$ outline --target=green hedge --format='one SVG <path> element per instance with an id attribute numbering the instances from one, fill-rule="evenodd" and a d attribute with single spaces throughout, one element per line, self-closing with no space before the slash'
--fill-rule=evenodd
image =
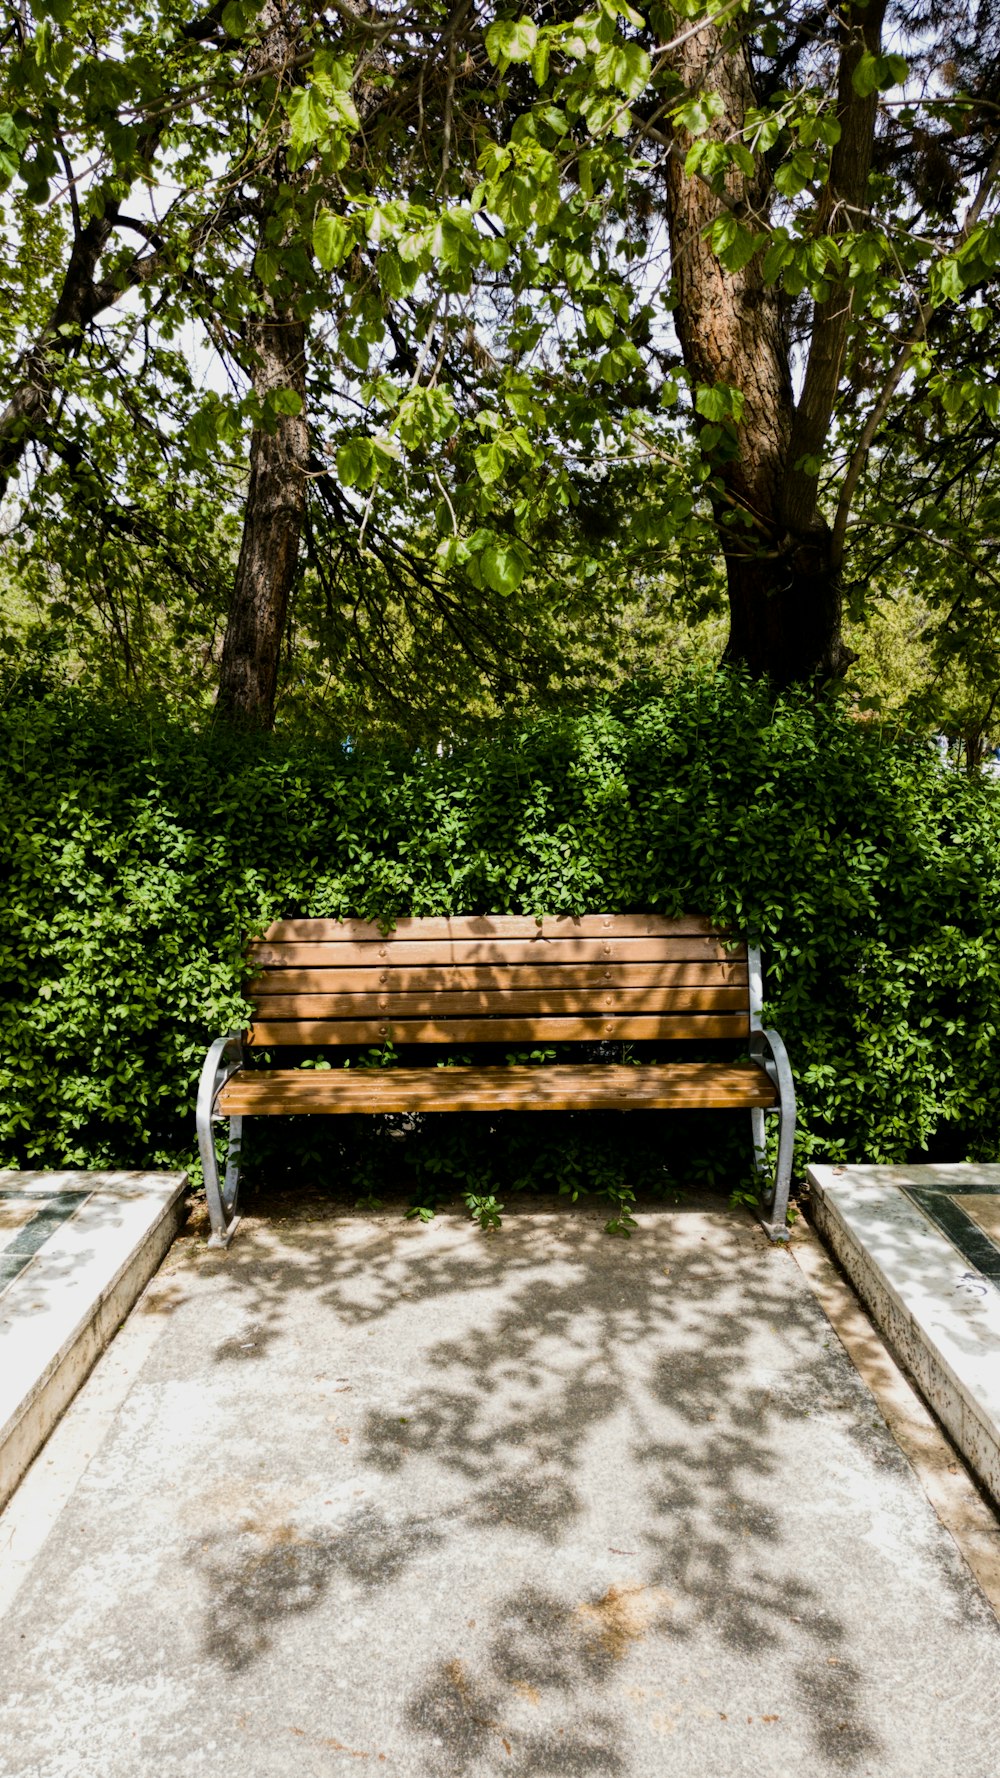
<path id="1" fill-rule="evenodd" d="M 17 1166 L 190 1164 L 194 1153 L 193 1090 L 208 1039 L 243 1020 L 239 963 L 245 935 L 279 913 L 376 918 L 458 912 L 696 911 L 756 927 L 764 942 L 769 1014 L 787 1040 L 802 1102 L 797 1169 L 810 1158 L 995 1157 L 1000 1117 L 996 1038 L 1000 1015 L 1000 805 L 992 784 L 970 783 L 943 769 L 927 743 L 854 721 L 839 702 L 817 707 L 720 674 L 614 710 L 540 723 L 443 757 L 329 750 L 280 739 L 242 741 L 99 709 L 68 693 L 10 694 L 0 715 L 4 762 L 0 838 L 6 886 L 0 976 L 4 1021 L 0 1159 Z M 545 1151 L 516 1118 L 507 1148 L 537 1182 L 558 1152 L 558 1183 L 608 1183 L 619 1138 L 595 1125 Z M 436 1147 L 414 1147 L 416 1175 L 455 1181 L 483 1169 L 481 1126 L 467 1124 Z M 366 1138 L 351 1130 L 349 1161 L 365 1177 Z"/>

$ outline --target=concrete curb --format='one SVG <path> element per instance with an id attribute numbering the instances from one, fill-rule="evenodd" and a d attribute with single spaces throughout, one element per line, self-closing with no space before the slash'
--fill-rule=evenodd
<path id="1" fill-rule="evenodd" d="M 0 1193 L 39 1201 L 40 1207 L 58 1197 L 79 1196 L 79 1204 L 58 1223 L 0 1295 L 0 1508 L 9 1498 L 57 1422 L 161 1262 L 183 1221 L 186 1173 L 0 1173 Z"/>
<path id="2" fill-rule="evenodd" d="M 850 1284 L 839 1274 L 815 1231 L 800 1220 L 794 1228 L 790 1249 L 854 1366 L 871 1393 L 896 1442 L 912 1466 L 935 1513 L 952 1538 L 995 1613 L 1000 1617 L 1000 1522 L 982 1496 L 968 1468 L 902 1370 Z"/>

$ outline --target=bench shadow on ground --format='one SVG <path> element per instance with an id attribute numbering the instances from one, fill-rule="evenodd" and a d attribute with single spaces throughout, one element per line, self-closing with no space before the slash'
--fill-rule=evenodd
<path id="1" fill-rule="evenodd" d="M 403 1415 L 368 1411 L 354 1446 L 358 1474 L 397 1478 L 399 1510 L 391 1519 L 364 1507 L 336 1529 L 244 1522 L 200 1543 L 192 1555 L 206 1589 L 205 1654 L 231 1673 L 244 1672 L 280 1637 L 282 1619 L 315 1610 L 333 1588 L 350 1583 L 366 1597 L 379 1596 L 449 1535 L 479 1527 L 538 1540 L 538 1585 L 511 1591 L 450 1659 L 428 1669 L 404 1706 L 405 1722 L 424 1739 L 428 1773 L 450 1773 L 498 1758 L 513 1776 L 628 1771 L 628 1729 L 614 1685 L 631 1650 L 653 1638 L 690 1643 L 706 1635 L 766 1668 L 780 1654 L 784 1698 L 804 1721 L 826 1770 L 850 1772 L 878 1757 L 880 1739 L 864 1708 L 862 1675 L 846 1651 L 847 1630 L 832 1603 L 782 1551 L 782 1428 L 825 1399 L 854 1410 L 861 1440 L 875 1442 L 882 1467 L 903 1462 L 846 1360 L 824 1348 L 819 1310 L 781 1278 L 788 1257 L 716 1225 L 739 1289 L 719 1312 L 719 1253 L 683 1242 L 667 1276 L 643 1231 L 629 1245 L 612 1243 L 598 1220 L 569 1217 L 572 1237 L 564 1242 L 514 1215 L 497 1236 L 449 1245 L 410 1225 L 333 1221 L 254 1231 L 223 1259 L 201 1262 L 224 1273 L 239 1333 L 216 1349 L 220 1365 L 253 1365 L 282 1334 L 292 1296 L 312 1295 L 347 1326 L 375 1325 L 401 1304 L 442 1304 L 474 1287 L 482 1298 L 482 1320 L 452 1337 L 431 1336 Z M 585 1446 L 623 1413 L 628 1464 L 641 1476 L 640 1505 L 620 1555 L 631 1557 L 627 1582 L 576 1600 L 543 1583 L 550 1556 L 572 1537 L 583 1510 L 579 1487 Z M 439 1510 L 408 1510 L 408 1473 L 430 1458 L 450 1486 Z M 751 1350 L 760 1327 L 778 1324 L 788 1362 L 755 1383 Z M 683 1220 L 686 1209 L 658 1211 Z"/>

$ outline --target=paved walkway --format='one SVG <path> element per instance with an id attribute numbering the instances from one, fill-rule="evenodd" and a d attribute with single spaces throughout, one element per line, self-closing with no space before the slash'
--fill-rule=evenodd
<path id="1" fill-rule="evenodd" d="M 646 1214 L 631 1243 L 613 1241 L 590 1212 L 519 1212 L 491 1239 L 449 1215 L 426 1227 L 361 1216 L 245 1226 L 227 1257 L 182 1239 L 87 1389 L 131 1365 L 116 1413 L 95 1416 L 85 1391 L 55 1438 L 90 1437 L 89 1461 L 31 1560 L 31 1488 L 41 1503 L 61 1458 L 43 1456 L 5 1521 L 6 1559 L 25 1574 L 0 1623 L 0 1773 L 3 1778 L 283 1778 L 377 1770 L 407 1778 L 732 1778 L 872 1774 L 874 1778 L 995 1778 L 1000 1707 L 1000 1628 L 791 1258 L 739 1216 L 691 1209 Z"/>

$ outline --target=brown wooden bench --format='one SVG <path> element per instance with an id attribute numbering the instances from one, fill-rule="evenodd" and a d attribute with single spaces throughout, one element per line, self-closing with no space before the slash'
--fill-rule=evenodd
<path id="1" fill-rule="evenodd" d="M 704 919 L 604 914 L 540 920 L 508 915 L 402 919 L 389 935 L 362 921 L 278 920 L 251 949 L 253 1022 L 247 1032 L 218 1038 L 205 1058 L 196 1119 L 214 1245 L 227 1245 L 235 1226 L 244 1116 L 535 1110 L 742 1109 L 751 1112 L 754 1156 L 768 1196 L 764 1224 L 773 1240 L 784 1240 L 795 1117 L 794 1086 L 782 1039 L 761 1026 L 761 976 L 758 950 Z M 342 1050 L 390 1043 L 406 1052 L 399 1067 L 320 1069 L 255 1064 L 254 1052 Z M 435 1065 L 443 1049 L 541 1044 L 589 1046 L 584 1059 L 538 1064 Z M 651 1061 L 642 1065 L 593 1059 L 594 1047 L 622 1042 L 729 1047 L 714 1060 Z M 774 1179 L 765 1178 L 764 1116 L 771 1109 L 781 1118 Z M 229 1121 L 228 1156 L 221 1181 L 213 1124 Z"/>

